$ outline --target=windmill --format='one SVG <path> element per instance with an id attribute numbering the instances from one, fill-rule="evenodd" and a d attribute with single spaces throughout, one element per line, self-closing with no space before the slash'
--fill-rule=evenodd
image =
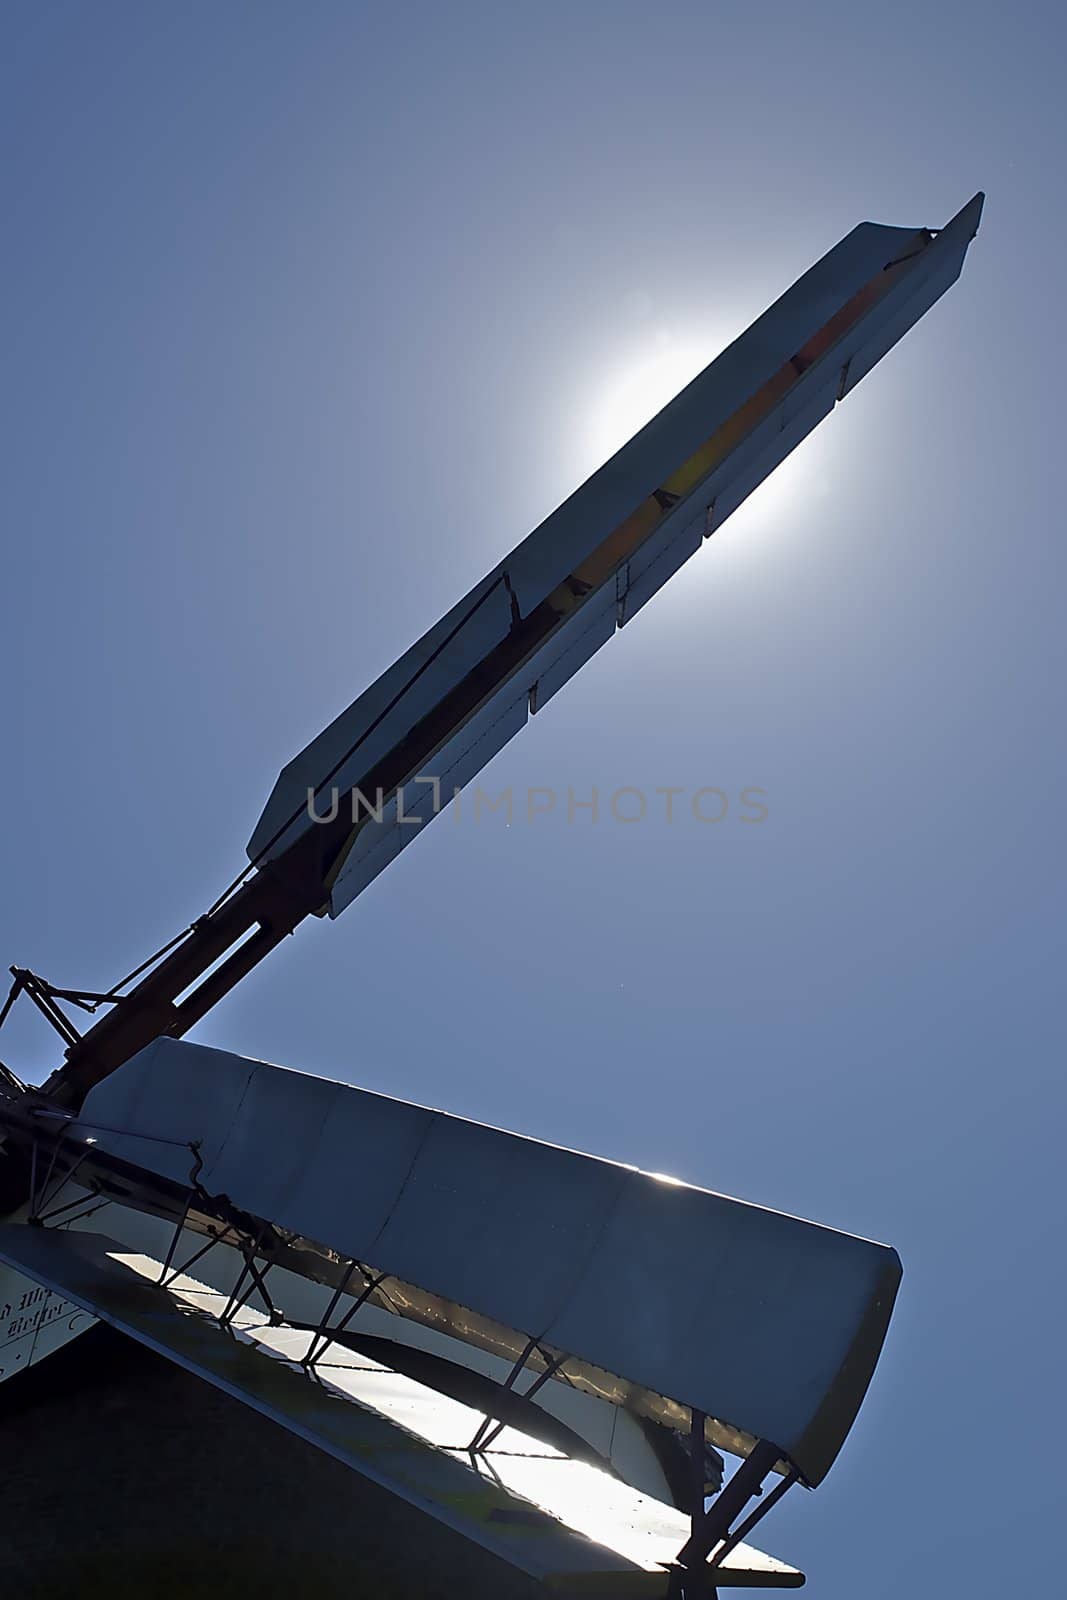
<path id="1" fill-rule="evenodd" d="M 492 1554 L 525 1579 L 557 1590 L 694 1597 L 730 1587 L 796 1587 L 803 1574 L 748 1545 L 748 1533 L 794 1483 L 815 1488 L 838 1456 L 878 1362 L 901 1272 L 893 1249 L 737 1200 L 350 1086 L 181 1041 L 184 1034 L 309 915 L 337 917 L 663 585 L 955 281 L 982 213 L 978 194 L 941 230 L 858 225 L 282 770 L 248 844 L 249 863 L 201 917 L 106 994 L 60 989 L 19 968 L 0 1020 L 26 994 L 63 1038 L 64 1060 L 39 1089 L 0 1068 L 0 1381 L 27 1371 L 99 1320 L 246 1405 Z M 70 1013 L 103 1011 L 82 1034 Z"/>

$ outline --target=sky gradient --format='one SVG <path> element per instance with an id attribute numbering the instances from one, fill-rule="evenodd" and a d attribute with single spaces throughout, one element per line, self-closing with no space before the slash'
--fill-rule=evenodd
<path id="1" fill-rule="evenodd" d="M 759 1532 L 821 1600 L 1058 1595 L 1063 1378 L 1062 21 L 1057 8 L 976 5 L 8 5 L 2 19 L 4 582 L 0 586 L 0 663 L 6 688 L 0 954 L 56 982 L 102 989 L 203 910 L 237 868 L 277 769 L 558 503 L 635 428 L 857 221 L 940 226 L 980 187 L 989 200 L 961 280 L 764 489 L 495 761 L 482 785 L 551 788 L 565 799 L 548 818 L 437 821 L 338 923 L 303 928 L 194 1032 L 195 1039 L 438 1105 L 891 1242 L 906 1278 L 867 1406 L 837 1466 L 815 1495 L 793 1494 Z M 567 789 L 719 787 L 733 804 L 722 824 L 564 815 Z M 0 1055 L 25 1077 L 45 1076 L 55 1059 L 32 1015 L 14 1016 Z M 767 819 L 744 825 L 735 797 L 764 790 Z"/>

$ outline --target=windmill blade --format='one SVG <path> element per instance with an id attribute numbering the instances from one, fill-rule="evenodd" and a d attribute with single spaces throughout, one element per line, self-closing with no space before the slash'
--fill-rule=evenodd
<path id="1" fill-rule="evenodd" d="M 240 1209 L 253 1236 L 266 1229 L 294 1242 L 296 1271 L 322 1272 L 321 1259 L 348 1259 L 387 1279 L 386 1309 L 440 1329 L 454 1338 L 515 1357 L 532 1337 L 564 1356 L 559 1378 L 671 1428 L 688 1428 L 693 1409 L 706 1415 L 709 1442 L 745 1456 L 764 1439 L 812 1485 L 822 1481 L 849 1431 L 877 1362 L 900 1278 L 900 1260 L 890 1248 L 740 1201 L 375 1093 L 199 1046 L 162 1039 L 90 1091 L 78 1121 L 68 1125 L 66 1151 L 91 1138 L 93 1158 L 111 1158 L 187 1193 L 192 1146 L 197 1150 L 197 1193 Z"/>
<path id="2" fill-rule="evenodd" d="M 833 1464 L 862 1402 L 883 1345 L 902 1271 L 893 1249 L 670 1179 L 349 1086 L 172 1039 L 159 1039 L 90 1090 L 77 1116 L 40 1104 L 27 1107 L 41 1179 L 22 1218 L 0 1226 L 0 1269 L 54 1308 L 59 1342 L 78 1336 L 77 1316 L 96 1317 L 241 1401 L 559 1593 L 598 1582 L 614 1591 L 669 1596 L 674 1568 L 710 1566 L 716 1586 L 795 1587 L 803 1576 L 743 1543 L 755 1521 L 797 1480 L 815 1487 Z M 716 1446 L 744 1459 L 724 1485 Z M 545 1406 L 539 1391 L 556 1385 L 567 1403 Z M 779 1478 L 754 1511 L 747 1508 L 772 1473 Z M 604 1434 L 605 1409 L 626 1424 Z M 422 1335 L 389 1337 L 388 1322 Z"/>
<path id="3" fill-rule="evenodd" d="M 317 875 L 322 902 L 335 917 L 526 723 L 647 601 L 955 281 L 980 220 L 983 198 L 979 193 L 939 232 L 861 224 L 839 243 L 282 770 L 247 848 L 253 863 L 279 863 L 299 853 L 302 873 Z M 297 851 L 326 816 L 330 822 L 329 848 Z"/>

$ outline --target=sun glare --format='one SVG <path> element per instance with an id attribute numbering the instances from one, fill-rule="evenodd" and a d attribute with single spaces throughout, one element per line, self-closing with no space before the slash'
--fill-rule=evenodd
<path id="1" fill-rule="evenodd" d="M 733 335 L 708 333 L 683 336 L 663 327 L 649 340 L 616 363 L 610 373 L 598 385 L 584 408 L 588 419 L 586 451 L 590 471 L 605 462 L 635 434 L 720 353 Z"/>
<path id="2" fill-rule="evenodd" d="M 683 332 L 662 328 L 629 352 L 591 392 L 582 408 L 585 423 L 581 466 L 584 476 L 610 458 L 724 349 L 738 331 L 724 326 Z M 818 435 L 805 441 L 750 496 L 717 533 L 715 542 L 720 559 L 745 562 L 759 558 L 787 536 L 801 506 L 807 508 L 825 492 L 825 440 Z"/>
<path id="3" fill-rule="evenodd" d="M 827 492 L 826 437 L 817 431 L 804 440 L 752 493 L 713 536 L 719 559 L 740 562 L 761 558 L 773 549 L 781 549 L 796 531 L 799 522 L 806 519 L 812 508 Z"/>

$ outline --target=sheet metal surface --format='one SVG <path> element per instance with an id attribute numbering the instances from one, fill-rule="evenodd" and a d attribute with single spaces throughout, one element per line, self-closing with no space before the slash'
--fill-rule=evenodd
<path id="1" fill-rule="evenodd" d="M 744 1202 L 363 1090 L 163 1038 L 92 1090 L 82 1111 L 101 1147 L 125 1160 L 180 1180 L 189 1178 L 191 1151 L 158 1140 L 200 1141 L 200 1185 L 256 1215 L 478 1313 L 757 1438 L 773 1440 L 812 1484 L 823 1478 L 849 1430 L 876 1363 L 900 1278 L 900 1261 L 892 1249 Z"/>

